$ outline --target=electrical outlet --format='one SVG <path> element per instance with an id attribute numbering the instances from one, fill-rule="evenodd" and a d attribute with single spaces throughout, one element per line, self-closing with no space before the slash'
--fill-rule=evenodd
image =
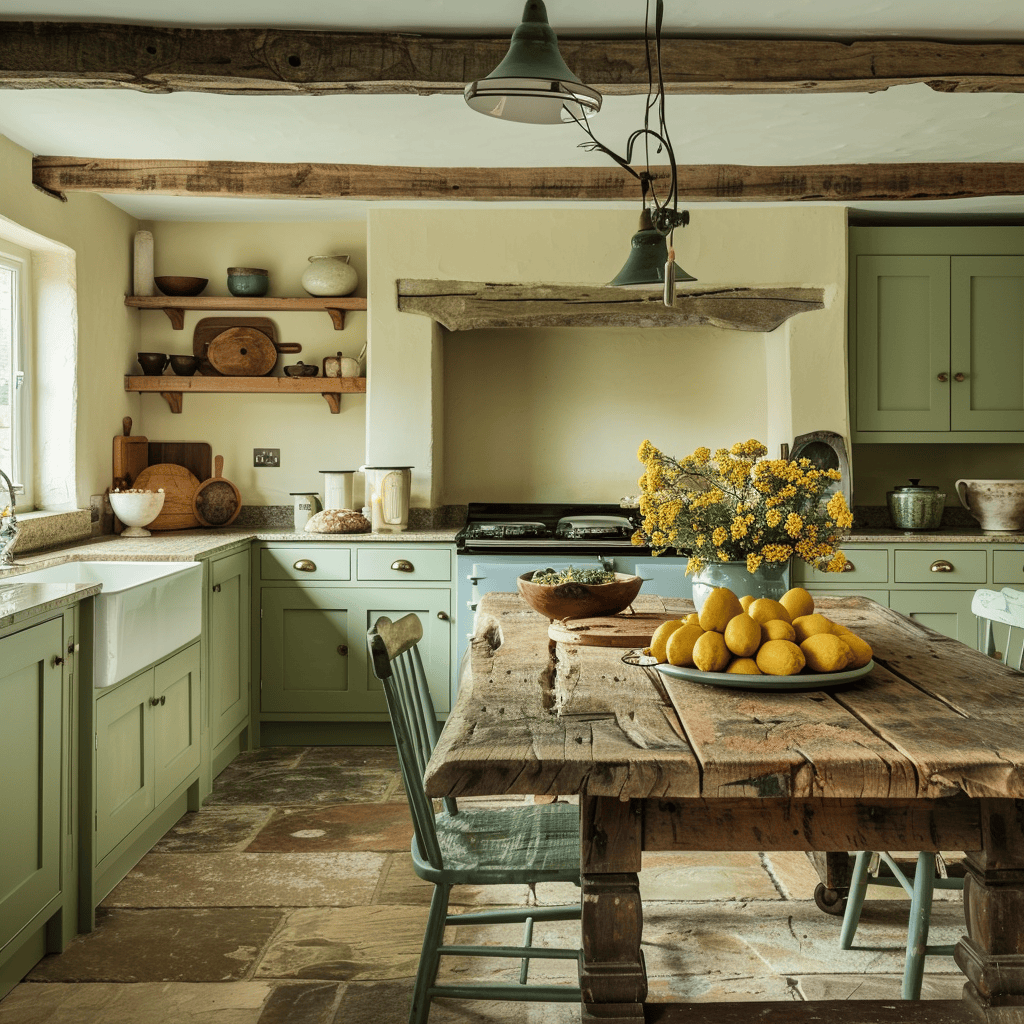
<path id="1" fill-rule="evenodd" d="M 254 451 L 254 460 L 253 465 L 256 467 L 280 467 L 280 449 L 274 448 L 256 448 Z"/>

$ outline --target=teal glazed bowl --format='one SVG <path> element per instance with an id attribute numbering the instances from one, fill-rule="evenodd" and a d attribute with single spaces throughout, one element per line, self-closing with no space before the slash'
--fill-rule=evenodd
<path id="1" fill-rule="evenodd" d="M 233 267 L 227 269 L 227 286 L 229 291 L 233 296 L 244 297 L 264 297 L 269 289 L 269 276 L 267 270 L 258 268 L 249 268 Z"/>

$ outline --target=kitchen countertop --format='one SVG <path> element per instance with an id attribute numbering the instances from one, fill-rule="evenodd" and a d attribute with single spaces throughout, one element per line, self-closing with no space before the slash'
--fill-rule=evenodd
<path id="1" fill-rule="evenodd" d="M 854 529 L 848 539 L 848 543 L 901 543 L 924 544 L 971 543 L 998 544 L 1024 544 L 1024 532 L 983 531 L 977 528 L 949 528 L 941 527 L 936 530 L 910 531 L 900 531 L 890 528 Z"/>
<path id="2" fill-rule="evenodd" d="M 100 592 L 100 584 L 19 584 L 13 577 L 6 580 L 0 580 L 0 630 L 37 614 L 61 609 Z"/>

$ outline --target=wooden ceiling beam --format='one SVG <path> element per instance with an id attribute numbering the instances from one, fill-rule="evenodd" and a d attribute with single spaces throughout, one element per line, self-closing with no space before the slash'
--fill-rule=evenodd
<path id="1" fill-rule="evenodd" d="M 358 165 L 91 159 L 74 157 L 39 156 L 33 159 L 33 184 L 50 193 L 84 192 L 265 199 L 443 200 L 566 200 L 599 201 L 640 200 L 636 180 L 618 167 L 491 167 L 448 168 Z M 1024 163 L 979 162 L 973 163 L 890 163 L 801 166 L 684 165 L 678 167 L 680 200 L 684 202 L 737 201 L 829 201 L 848 202 L 925 200 L 1024 195 Z M 656 181 L 667 181 L 668 167 L 652 168 Z"/>
<path id="2" fill-rule="evenodd" d="M 128 24 L 0 21 L 0 89 L 121 88 L 160 93 L 180 91 L 255 95 L 358 93 L 460 93 L 467 82 L 486 76 L 506 54 L 510 38 L 478 38 L 265 29 L 170 28 Z M 667 93 L 861 92 L 920 82 L 940 91 L 1024 92 L 1024 42 L 946 42 L 906 39 L 860 40 L 850 42 L 797 39 L 676 38 L 663 40 L 662 61 Z M 562 39 L 558 42 L 566 62 L 582 80 L 606 94 L 638 94 L 649 90 L 643 39 Z"/>

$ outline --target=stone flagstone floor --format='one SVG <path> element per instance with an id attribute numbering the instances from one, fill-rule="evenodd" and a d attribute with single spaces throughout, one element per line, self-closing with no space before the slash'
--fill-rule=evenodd
<path id="1" fill-rule="evenodd" d="M 408 854 L 411 828 L 394 751 L 383 747 L 269 748 L 242 754 L 216 781 L 213 795 L 201 812 L 186 815 L 103 902 L 94 933 L 77 937 L 63 954 L 46 957 L 0 1004 L 1 1024 L 405 1024 L 431 888 L 413 875 Z M 857 944 L 868 948 L 844 952 L 838 949 L 840 919 L 820 913 L 811 899 L 817 878 L 803 854 L 652 854 L 643 861 L 644 947 L 653 1000 L 773 1000 L 893 998 L 898 995 L 908 904 L 885 889 L 865 907 Z M 436 1001 L 430 1024 L 564 1024 L 579 1020 L 579 1008 L 564 1004 L 509 1004 Z M 572 902 L 579 894 L 573 886 L 541 885 L 534 898 L 524 886 L 454 890 L 458 906 Z M 518 966 L 495 960 L 453 958 L 441 969 L 447 979 L 517 978 Z M 928 958 L 924 998 L 957 998 L 962 982 L 951 957 Z M 932 942 L 954 943 L 963 929 L 960 893 L 943 893 L 933 915 Z M 518 942 L 519 926 L 450 929 L 448 941 Z M 538 925 L 534 941 L 578 945 L 578 924 Z M 533 979 L 573 980 L 572 962 L 535 961 Z"/>

